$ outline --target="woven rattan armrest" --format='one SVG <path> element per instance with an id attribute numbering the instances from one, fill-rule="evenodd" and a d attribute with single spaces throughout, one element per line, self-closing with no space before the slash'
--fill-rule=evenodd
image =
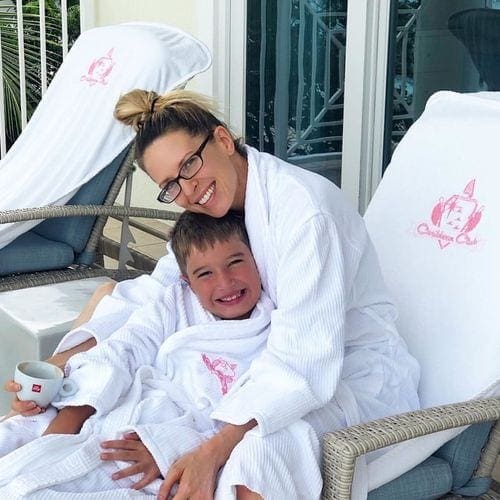
<path id="1" fill-rule="evenodd" d="M 100 226 L 104 226 L 105 220 L 108 216 L 123 217 L 135 217 L 150 218 L 174 221 L 180 216 L 179 212 L 136 207 L 92 205 L 63 205 L 21 209 L 4 211 L 0 211 L 0 224 L 62 217 L 85 216 L 95 216 L 102 218 Z M 77 270 L 72 268 L 57 270 L 0 277 L 0 292 L 30 287 L 101 276 L 107 276 L 117 281 L 136 277 L 145 271 L 118 269 L 88 268 L 79 266 Z M 93 231 L 86 248 L 97 248 L 98 240 L 101 236 L 101 231 Z"/>
<path id="2" fill-rule="evenodd" d="M 500 420 L 500 398 L 488 398 L 490 399 L 475 400 L 416 411 L 385 418 L 325 434 L 323 444 L 323 499 L 347 500 L 351 498 L 351 488 L 356 458 L 369 452 L 394 444 L 435 432 L 482 422 Z M 500 430 L 498 422 L 490 435 L 489 443 L 482 456 L 479 473 L 484 476 L 490 476 L 500 449 Z"/>
<path id="3" fill-rule="evenodd" d="M 21 209 L 14 210 L 0 211 L 0 224 L 32 220 L 36 220 L 60 217 L 85 216 L 123 216 L 151 218 L 170 220 L 177 220 L 180 214 L 176 212 L 171 211 L 134 207 L 91 205 L 64 205 L 62 206 L 51 206 Z"/>

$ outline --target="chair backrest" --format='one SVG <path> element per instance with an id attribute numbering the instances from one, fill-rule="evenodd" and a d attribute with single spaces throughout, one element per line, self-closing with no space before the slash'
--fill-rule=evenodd
<path id="1" fill-rule="evenodd" d="M 482 395 L 486 396 L 499 395 L 500 389 L 500 322 L 498 316 L 500 309 L 500 198 L 496 190 L 500 182 L 500 98 L 495 94 L 487 93 L 464 95 L 440 91 L 430 98 L 423 114 L 413 125 L 400 143 L 365 215 L 366 224 L 377 251 L 385 280 L 399 310 L 398 329 L 421 366 L 419 393 L 422 408 L 466 400 Z M 409 470 L 431 455 L 444 443 L 458 434 L 461 429 L 451 429 L 401 443 L 369 464 L 370 487 L 377 487 Z"/>
<path id="2" fill-rule="evenodd" d="M 496 94 L 487 93 L 463 95 L 450 92 L 440 92 L 431 97 L 422 116 L 410 129 L 396 150 L 390 165 L 365 215 L 367 226 L 378 253 L 385 279 L 399 309 L 399 330 L 422 369 L 419 393 L 423 407 L 467 400 L 498 386 L 500 374 L 500 229 L 500 198 L 497 187 L 500 183 L 500 101 Z"/>
<path id="3" fill-rule="evenodd" d="M 89 217 L 69 217 L 48 219 L 35 227 L 32 231 L 50 240 L 56 241 L 70 245 L 76 255 L 80 254 L 84 249 L 87 243 L 91 231 L 96 221 L 96 217 L 87 216 Z M 104 169 L 80 188 L 67 204 L 74 205 L 102 205 L 107 195 L 119 169 L 123 165 L 123 161 L 128 149 L 128 148 L 123 151 Z M 113 203 L 114 199 L 109 202 Z"/>

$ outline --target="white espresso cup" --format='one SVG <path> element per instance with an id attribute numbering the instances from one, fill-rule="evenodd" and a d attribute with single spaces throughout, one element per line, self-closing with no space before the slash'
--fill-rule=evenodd
<path id="1" fill-rule="evenodd" d="M 59 395 L 64 397 L 73 395 L 78 388 L 75 382 L 64 377 L 63 371 L 58 367 L 47 362 L 41 361 L 25 361 L 17 364 L 14 377 L 14 381 L 22 386 L 22 389 L 17 393 L 17 397 L 21 400 L 33 401 L 40 407 L 45 408 Z"/>

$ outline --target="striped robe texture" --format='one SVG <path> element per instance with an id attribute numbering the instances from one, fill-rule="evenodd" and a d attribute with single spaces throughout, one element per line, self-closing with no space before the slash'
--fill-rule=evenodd
<path id="1" fill-rule="evenodd" d="M 249 369 L 252 359 L 262 351 L 267 339 L 272 303 L 264 294 L 248 320 L 219 320 L 204 310 L 188 286 L 180 282 L 166 288 L 157 303 L 137 310 L 127 324 L 92 350 L 73 357 L 67 367 L 79 388 L 76 394 L 54 403 L 56 407 L 87 404 L 96 408 L 96 414 L 87 421 L 79 435 L 54 435 L 39 437 L 0 459 L 0 499 L 26 498 L 155 498 L 161 483 L 158 479 L 139 493 L 129 488 L 139 477 L 113 481 L 110 475 L 126 464 L 100 461 L 100 441 L 120 438 L 128 431 L 135 431 L 153 456 L 160 470 L 166 473 L 173 462 L 214 434 L 224 424 L 210 417 L 212 413 Z M 248 442 L 236 450 L 221 475 L 218 498 L 233 498 L 233 484 L 245 484 L 258 487 L 263 475 L 269 475 L 282 468 L 293 473 L 293 479 L 283 492 L 298 497 L 296 483 L 303 484 L 309 475 L 316 476 L 316 489 L 321 486 L 317 463 L 319 448 L 315 434 L 309 424 L 301 421 L 276 434 L 263 445 L 259 436 L 249 436 Z M 257 470 L 251 463 L 251 458 L 261 453 L 262 446 L 277 450 L 273 466 L 268 472 Z M 297 461 L 289 451 L 299 447 L 309 450 Z M 25 419 L 17 417 L 18 431 L 24 431 Z M 7 420 L 4 424 L 13 432 L 16 426 Z M 284 467 L 281 454 L 289 461 Z M 285 446 L 287 453 L 278 452 Z"/>
<path id="2" fill-rule="evenodd" d="M 258 423 L 255 433 L 266 436 L 303 419 L 312 425 L 319 439 L 326 431 L 418 408 L 417 386 L 419 375 L 419 365 L 409 354 L 395 327 L 396 311 L 384 285 L 377 258 L 361 217 L 351 206 L 337 187 L 323 177 L 287 163 L 247 146 L 248 166 L 245 207 L 245 221 L 264 289 L 276 306 L 271 316 L 271 327 L 266 347 L 254 362 L 250 371 L 239 381 L 240 385 L 216 408 L 213 417 L 222 421 L 240 425 L 254 417 Z M 151 299 L 167 284 L 177 279 L 179 272 L 172 254 L 160 260 L 153 274 L 118 284 L 113 296 L 105 299 L 97 310 L 95 319 L 63 340 L 59 349 L 66 349 L 93 335 L 97 338 L 105 337 L 124 322 L 137 303 Z M 366 497 L 367 484 L 363 463 L 359 460 L 359 473 L 354 498 Z"/>

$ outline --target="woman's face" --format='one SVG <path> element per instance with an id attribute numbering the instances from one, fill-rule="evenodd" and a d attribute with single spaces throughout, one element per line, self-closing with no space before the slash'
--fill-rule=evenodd
<path id="1" fill-rule="evenodd" d="M 233 140 L 225 128 L 220 126 L 214 130 L 213 135 L 204 148 L 201 154 L 203 164 L 199 172 L 192 178 L 187 180 L 182 178 L 178 180 L 182 190 L 175 200 L 177 205 L 192 212 L 202 213 L 215 217 L 220 217 L 226 214 L 229 209 L 243 210 L 244 206 L 246 179 L 246 160 L 235 151 Z M 199 148 L 206 136 L 191 136 L 184 131 L 177 131 L 168 133 L 158 138 L 145 149 L 143 157 L 143 164 L 146 171 L 153 180 L 162 188 L 170 181 L 177 177 L 181 167 Z"/>

